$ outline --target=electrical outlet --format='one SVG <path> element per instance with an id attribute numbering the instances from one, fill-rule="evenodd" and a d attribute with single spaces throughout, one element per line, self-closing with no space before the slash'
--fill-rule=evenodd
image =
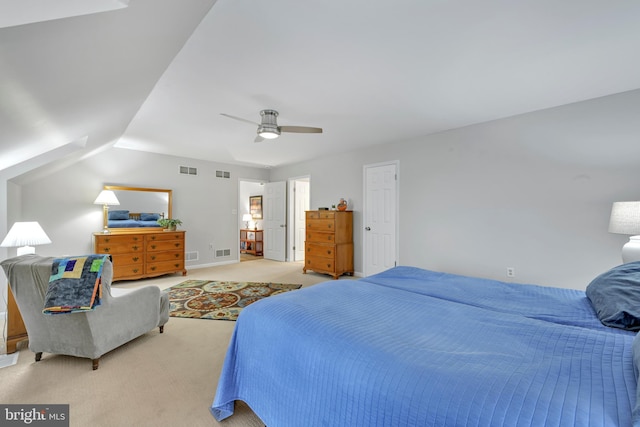
<path id="1" fill-rule="evenodd" d="M 515 277 L 515 268 L 513 267 L 507 267 L 506 270 L 506 276 L 511 278 Z"/>

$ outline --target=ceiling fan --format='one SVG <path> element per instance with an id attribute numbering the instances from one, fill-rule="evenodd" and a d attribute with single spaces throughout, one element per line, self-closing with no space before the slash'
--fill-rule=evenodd
<path id="1" fill-rule="evenodd" d="M 257 137 L 255 138 L 255 142 L 260 142 L 266 139 L 276 139 L 282 132 L 293 133 L 321 133 L 323 132 L 322 128 L 302 126 L 278 126 L 277 121 L 278 112 L 270 109 L 266 109 L 261 111 L 260 110 L 261 119 L 261 123 L 257 123 L 238 117 L 223 113 L 221 115 L 237 120 L 252 124 L 257 126 Z"/>

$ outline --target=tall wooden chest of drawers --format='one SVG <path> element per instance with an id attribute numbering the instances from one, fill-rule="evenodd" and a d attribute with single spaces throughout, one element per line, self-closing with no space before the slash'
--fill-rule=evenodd
<path id="1" fill-rule="evenodd" d="M 179 272 L 186 276 L 185 261 L 185 231 L 147 231 L 136 232 L 113 232 L 109 234 L 94 233 L 94 252 L 100 254 L 108 254 L 112 256 L 114 280 L 129 280 L 150 277 Z"/>
<path id="2" fill-rule="evenodd" d="M 303 269 L 304 274 L 308 270 L 332 275 L 334 279 L 345 273 L 352 275 L 354 271 L 353 262 L 353 211 L 306 211 L 305 265 Z"/>

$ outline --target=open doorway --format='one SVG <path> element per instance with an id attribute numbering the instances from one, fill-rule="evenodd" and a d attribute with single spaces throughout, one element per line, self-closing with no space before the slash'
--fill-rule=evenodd
<path id="1" fill-rule="evenodd" d="M 261 201 L 264 193 L 264 182 L 251 180 L 239 180 L 238 210 L 238 218 L 239 258 L 240 262 L 262 259 L 264 254 L 264 239 L 263 224 L 262 205 Z"/>

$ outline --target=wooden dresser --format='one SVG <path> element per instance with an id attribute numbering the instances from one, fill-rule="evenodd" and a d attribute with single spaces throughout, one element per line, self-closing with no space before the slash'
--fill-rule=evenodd
<path id="1" fill-rule="evenodd" d="M 305 265 L 303 269 L 304 274 L 308 270 L 332 275 L 335 280 L 344 273 L 352 275 L 354 271 L 353 262 L 353 211 L 306 211 Z"/>
<path id="2" fill-rule="evenodd" d="M 98 232 L 94 233 L 94 252 L 100 254 L 110 254 L 112 258 L 114 275 L 113 280 L 130 280 L 156 276 L 173 273 L 181 273 L 186 276 L 185 261 L 185 231 L 148 231 L 124 232 L 113 232 L 106 234 Z"/>

